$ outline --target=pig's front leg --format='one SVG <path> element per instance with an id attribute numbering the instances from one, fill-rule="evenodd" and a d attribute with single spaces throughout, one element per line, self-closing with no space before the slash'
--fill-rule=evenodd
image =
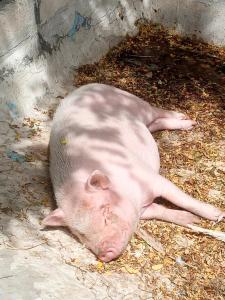
<path id="1" fill-rule="evenodd" d="M 169 209 L 164 206 L 154 203 L 153 203 L 148 206 L 143 208 L 143 213 L 142 211 L 141 219 L 145 220 L 152 219 L 156 219 L 160 220 L 177 224 L 182 226 L 186 226 L 189 224 L 199 223 L 199 218 L 191 213 L 186 211 L 179 210 Z"/>
<path id="2" fill-rule="evenodd" d="M 195 214 L 207 219 L 214 221 L 216 221 L 221 220 L 224 216 L 225 218 L 225 213 L 220 210 L 212 205 L 205 203 L 193 198 L 185 193 L 181 190 L 175 185 L 171 182 L 165 178 L 159 175 L 155 175 L 158 177 L 156 179 L 154 175 L 154 191 L 155 197 L 162 197 L 166 199 L 177 206 L 194 213 Z"/>

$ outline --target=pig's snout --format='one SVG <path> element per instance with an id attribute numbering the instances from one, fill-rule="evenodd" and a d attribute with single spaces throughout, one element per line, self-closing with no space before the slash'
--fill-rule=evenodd
<path id="1" fill-rule="evenodd" d="M 100 255 L 98 255 L 98 257 L 101 261 L 106 262 L 108 262 L 114 259 L 119 256 L 120 252 L 119 254 L 115 249 L 111 248 L 110 248 L 105 251 L 100 253 Z"/>
<path id="2" fill-rule="evenodd" d="M 104 242 L 100 244 L 98 248 L 97 246 L 98 252 L 97 250 L 98 254 L 97 255 L 100 260 L 104 262 L 108 262 L 116 258 L 121 254 L 122 250 L 120 246 L 115 244 L 111 242 Z"/>
<path id="3" fill-rule="evenodd" d="M 128 224 L 120 224 L 120 227 L 122 227 L 122 229 L 120 228 L 119 230 L 116 228 L 111 235 L 108 235 L 96 245 L 96 250 L 98 251 L 95 251 L 96 255 L 100 260 L 104 262 L 108 262 L 119 257 L 125 249 L 131 235 Z"/>

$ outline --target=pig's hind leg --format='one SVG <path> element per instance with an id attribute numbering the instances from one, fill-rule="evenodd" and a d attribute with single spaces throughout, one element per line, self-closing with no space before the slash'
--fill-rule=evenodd
<path id="1" fill-rule="evenodd" d="M 170 209 L 156 203 L 152 203 L 152 204 L 146 207 L 143 212 L 141 216 L 141 219 L 145 220 L 150 219 L 156 219 L 160 220 L 177 224 L 182 226 L 186 226 L 189 224 L 199 223 L 199 218 L 190 212 L 179 210 Z"/>
<path id="2" fill-rule="evenodd" d="M 195 214 L 204 218 L 214 221 L 220 221 L 225 217 L 225 213 L 219 209 L 214 206 L 209 204 L 193 198 L 185 193 L 181 190 L 175 185 L 171 182 L 162 176 L 158 175 L 156 179 L 154 176 L 154 193 L 155 197 L 162 197 L 166 199 L 177 206 L 182 208 Z"/>
<path id="3" fill-rule="evenodd" d="M 196 122 L 187 118 L 183 113 L 173 112 L 175 111 L 164 110 L 160 108 L 158 108 L 152 107 L 152 113 L 153 119 L 151 123 L 147 125 L 151 133 L 160 130 L 164 130 L 166 129 L 173 130 L 177 129 L 188 130 L 192 129 Z"/>

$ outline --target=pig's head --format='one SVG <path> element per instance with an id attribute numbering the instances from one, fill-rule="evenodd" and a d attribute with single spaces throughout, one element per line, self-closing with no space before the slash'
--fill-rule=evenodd
<path id="1" fill-rule="evenodd" d="M 114 190 L 108 177 L 101 172 L 96 170 L 89 177 L 85 183 L 79 183 L 71 184 L 64 189 L 64 198 L 62 208 L 58 208 L 52 212 L 44 219 L 43 224 L 49 226 L 67 226 L 74 235 L 102 261 L 107 262 L 117 258 L 123 251 L 126 247 L 132 234 L 136 228 L 138 220 L 138 215 L 135 210 L 131 205 L 128 199 L 122 199 Z"/>

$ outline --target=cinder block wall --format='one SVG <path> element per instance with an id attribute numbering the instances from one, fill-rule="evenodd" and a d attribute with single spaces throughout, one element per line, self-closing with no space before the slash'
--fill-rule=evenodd
<path id="1" fill-rule="evenodd" d="M 33 108 L 47 103 L 54 96 L 64 93 L 64 87 L 71 87 L 72 71 L 81 64 L 90 63 L 97 60 L 121 40 L 127 33 L 131 35 L 136 33 L 137 29 L 134 24 L 137 19 L 144 18 L 164 25 L 184 35 L 195 35 L 211 43 L 219 45 L 225 45 L 225 0 L 219 0 L 109 0 L 22 0 L 0 0 L 0 114 L 6 107 L 18 115 L 32 115 Z"/>

